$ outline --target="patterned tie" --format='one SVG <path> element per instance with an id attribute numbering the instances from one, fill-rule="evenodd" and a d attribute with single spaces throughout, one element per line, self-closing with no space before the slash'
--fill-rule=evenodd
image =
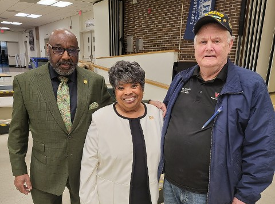
<path id="1" fill-rule="evenodd" d="M 70 104 L 70 99 L 69 88 L 67 82 L 68 82 L 68 78 L 62 76 L 58 76 L 59 80 L 61 81 L 58 87 L 57 94 L 57 104 L 63 120 L 68 131 L 69 133 L 71 130 L 72 125 L 71 121 Z"/>

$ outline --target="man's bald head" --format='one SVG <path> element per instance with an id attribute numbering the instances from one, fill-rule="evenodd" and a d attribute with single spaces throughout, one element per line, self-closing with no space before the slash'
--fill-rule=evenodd
<path id="1" fill-rule="evenodd" d="M 54 30 L 51 34 L 49 38 L 49 43 L 51 44 L 62 41 L 65 42 L 63 41 L 68 41 L 70 40 L 75 41 L 75 42 L 78 47 L 78 42 L 76 36 L 70 31 L 66 29 L 58 29 Z"/>
<path id="2" fill-rule="evenodd" d="M 47 51 L 49 58 L 50 63 L 54 70 L 60 75 L 64 76 L 72 74 L 76 68 L 78 60 L 78 54 L 79 50 L 78 43 L 76 36 L 70 31 L 66 29 L 55 29 L 51 34 L 49 38 L 49 41 L 47 45 Z"/>

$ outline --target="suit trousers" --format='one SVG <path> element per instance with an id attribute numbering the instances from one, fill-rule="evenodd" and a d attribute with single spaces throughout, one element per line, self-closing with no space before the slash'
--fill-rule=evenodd
<path id="1" fill-rule="evenodd" d="M 52 194 L 33 188 L 31 191 L 32 199 L 34 204 L 62 204 L 62 195 L 56 195 Z M 79 193 L 80 192 L 72 192 L 72 191 L 69 185 L 69 182 L 67 182 L 67 185 L 66 185 L 69 191 L 70 195 L 71 204 L 80 204 Z"/>

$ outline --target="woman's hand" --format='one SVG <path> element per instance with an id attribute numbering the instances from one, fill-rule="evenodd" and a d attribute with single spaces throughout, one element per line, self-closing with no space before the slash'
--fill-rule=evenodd
<path id="1" fill-rule="evenodd" d="M 162 102 L 159 101 L 149 100 L 149 104 L 151 104 L 162 110 L 163 114 L 163 118 L 165 116 L 166 112 L 167 108 L 166 110 L 166 105 Z"/>

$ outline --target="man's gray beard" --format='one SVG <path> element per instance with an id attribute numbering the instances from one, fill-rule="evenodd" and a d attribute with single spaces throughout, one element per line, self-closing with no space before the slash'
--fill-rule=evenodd
<path id="1" fill-rule="evenodd" d="M 71 68 L 68 70 L 63 70 L 58 67 L 63 63 L 59 61 L 55 64 L 55 67 L 52 63 L 51 55 L 48 56 L 48 57 L 50 64 L 58 75 L 63 76 L 67 76 L 72 74 L 76 68 L 77 64 L 78 63 L 73 63 L 72 60 L 69 60 L 69 61 Z"/>
<path id="2" fill-rule="evenodd" d="M 65 70 L 65 71 L 61 69 L 58 67 L 52 66 L 55 71 L 61 76 L 67 76 L 72 74 L 76 68 L 76 65 L 73 65 L 69 70 Z"/>

